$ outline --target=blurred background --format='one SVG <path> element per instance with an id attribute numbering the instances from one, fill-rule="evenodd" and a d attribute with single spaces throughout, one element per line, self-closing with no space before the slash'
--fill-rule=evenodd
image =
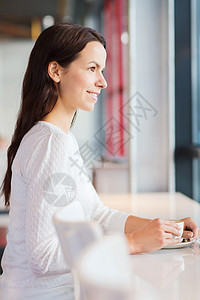
<path id="1" fill-rule="evenodd" d="M 44 0 L 6 0 L 0 0 L 0 182 L 3 178 L 6 164 L 6 150 L 10 142 L 14 128 L 20 103 L 22 81 L 30 52 L 34 44 L 35 40 L 42 30 L 56 23 L 75 23 L 91 27 L 101 32 L 106 39 L 108 56 L 105 76 L 109 86 L 102 94 L 92 113 L 79 111 L 76 122 L 72 130 L 77 138 L 83 158 L 88 169 L 94 185 L 99 193 L 181 192 L 190 197 L 200 202 L 200 69 L 199 49 L 200 25 L 200 1 L 196 0 Z M 3 199 L 0 200 L 3 214 Z"/>

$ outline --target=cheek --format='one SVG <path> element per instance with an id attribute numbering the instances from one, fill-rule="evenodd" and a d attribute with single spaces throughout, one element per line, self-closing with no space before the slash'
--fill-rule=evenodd
<path id="1" fill-rule="evenodd" d="M 60 90 L 62 94 L 76 96 L 74 95 L 79 95 L 79 96 L 84 93 L 91 88 L 92 84 L 92 78 L 83 72 L 84 73 L 75 74 L 71 74 L 65 78 L 64 79 L 60 84 Z"/>
<path id="2" fill-rule="evenodd" d="M 90 86 L 90 77 L 86 76 L 88 75 L 83 74 L 83 75 L 75 79 L 74 78 L 74 82 L 76 82 L 78 88 L 79 87 L 86 90 L 88 89 L 88 86 Z"/>
<path id="3" fill-rule="evenodd" d="M 73 93 L 76 85 L 74 80 L 73 79 L 73 78 L 68 77 L 66 78 L 60 82 L 60 89 L 61 95 L 65 96 L 69 94 Z"/>

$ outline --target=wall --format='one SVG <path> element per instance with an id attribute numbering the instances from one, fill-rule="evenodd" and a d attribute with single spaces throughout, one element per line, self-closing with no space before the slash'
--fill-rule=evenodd
<path id="1" fill-rule="evenodd" d="M 133 95 L 139 95 L 140 102 L 147 108 L 146 112 L 136 109 L 138 115 L 140 131 L 130 124 L 130 128 L 134 137 L 131 141 L 130 149 L 131 175 L 131 186 L 133 192 L 167 191 L 169 189 L 170 159 L 170 136 L 171 132 L 169 119 L 173 117 L 173 110 L 170 112 L 169 86 L 168 31 L 168 1 L 164 0 L 136 0 L 129 1 L 130 5 L 129 9 L 130 47 L 130 97 Z M 136 122 L 136 118 L 132 115 L 132 123 Z"/>
<path id="2" fill-rule="evenodd" d="M 28 56 L 33 44 L 32 41 L 1 41 L 0 44 L 0 134 L 8 138 L 11 137 L 16 120 L 16 116 L 18 111 L 21 95 L 21 89 L 22 81 L 25 70 L 26 65 L 28 61 Z"/>

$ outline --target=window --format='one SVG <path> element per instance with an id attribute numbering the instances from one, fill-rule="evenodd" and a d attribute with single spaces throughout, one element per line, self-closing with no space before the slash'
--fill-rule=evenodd
<path id="1" fill-rule="evenodd" d="M 197 153 L 197 157 L 193 159 L 193 197 L 200 202 L 200 4 L 198 0 L 192 0 L 191 3 L 191 63 L 192 61 L 191 67 L 192 97 L 192 135 L 193 145 L 196 145 Z"/>
<path id="2" fill-rule="evenodd" d="M 175 1 L 175 108 L 176 112 L 175 116 L 176 130 L 176 190 L 182 192 L 188 196 L 200 202 L 200 4 L 198 0 L 189 1 L 185 0 L 180 1 Z"/>

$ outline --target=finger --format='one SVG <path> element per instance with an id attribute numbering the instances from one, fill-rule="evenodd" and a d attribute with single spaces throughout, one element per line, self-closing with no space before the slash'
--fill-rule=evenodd
<path id="1" fill-rule="evenodd" d="M 196 224 L 192 222 L 191 224 L 190 222 L 190 226 L 186 224 L 186 229 L 190 229 L 187 231 L 191 230 L 193 232 L 193 236 L 196 237 L 198 236 L 198 233 L 199 229 Z"/>
<path id="2" fill-rule="evenodd" d="M 182 242 L 184 240 L 182 238 L 178 238 L 176 239 L 166 239 L 167 245 L 174 245 Z"/>
<path id="3" fill-rule="evenodd" d="M 175 239 L 177 241 L 179 239 L 174 237 L 174 234 L 168 233 L 165 232 L 164 237 L 167 239 L 173 239 L 174 240 Z M 178 238 L 180 239 L 183 239 L 183 237 Z M 176 243 L 177 243 L 178 242 L 176 242 Z"/>
<path id="4" fill-rule="evenodd" d="M 170 233 L 176 236 L 179 236 L 180 234 L 180 229 L 175 227 L 176 226 L 171 225 L 173 226 L 169 225 L 165 225 L 164 227 L 163 225 L 163 230 L 168 233 Z"/>
<path id="5" fill-rule="evenodd" d="M 179 225 L 173 221 L 168 220 L 164 220 L 163 224 L 174 227 L 178 230 L 180 230 Z"/>
<path id="6" fill-rule="evenodd" d="M 167 239 L 174 239 L 174 235 L 170 233 L 165 232 L 164 237 Z"/>
<path id="7" fill-rule="evenodd" d="M 189 231 L 192 231 L 193 232 L 193 236 L 196 238 L 198 237 L 199 229 L 197 225 L 192 219 L 188 217 L 189 218 L 185 218 L 181 220 L 184 221 L 184 226 L 185 224 L 184 229 L 185 229 Z"/>
<path id="8" fill-rule="evenodd" d="M 182 237 L 185 238 L 189 238 L 189 239 L 193 237 L 194 235 L 192 231 L 183 231 L 183 233 Z"/>
<path id="9" fill-rule="evenodd" d="M 193 235 L 196 239 L 197 237 L 198 239 L 199 229 L 196 225 L 195 223 L 195 227 L 191 230 L 193 231 Z"/>

